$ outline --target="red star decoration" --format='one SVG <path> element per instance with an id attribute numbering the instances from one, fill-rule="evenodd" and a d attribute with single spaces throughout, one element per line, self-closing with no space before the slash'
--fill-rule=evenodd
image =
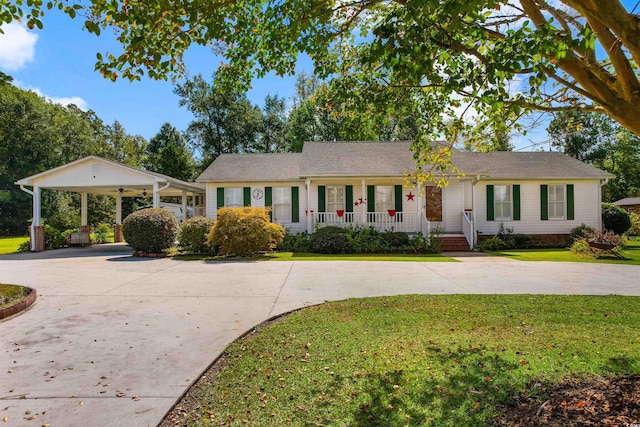
<path id="1" fill-rule="evenodd" d="M 406 196 L 408 201 L 413 201 L 415 196 L 415 194 L 414 196 L 411 192 Z"/>

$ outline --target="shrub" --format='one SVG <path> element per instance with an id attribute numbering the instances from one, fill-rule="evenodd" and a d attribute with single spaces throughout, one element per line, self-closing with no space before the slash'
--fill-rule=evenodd
<path id="1" fill-rule="evenodd" d="M 503 240 L 498 237 L 498 234 L 487 239 L 484 239 L 478 242 L 478 249 L 482 251 L 497 251 L 507 249 L 507 248 Z"/>
<path id="2" fill-rule="evenodd" d="M 287 233 L 284 237 L 281 243 L 275 248 L 280 251 L 291 252 L 309 252 L 310 248 L 310 236 L 306 233 L 299 233 L 295 234 Z"/>
<path id="3" fill-rule="evenodd" d="M 350 229 L 336 226 L 325 226 L 327 227 L 318 228 L 313 232 L 312 236 L 318 236 L 328 234 L 344 234 L 348 233 Z"/>
<path id="4" fill-rule="evenodd" d="M 270 250 L 276 247 L 282 240 L 286 232 L 282 226 L 270 222 L 267 208 L 258 208 L 245 207 L 241 208 L 220 208 L 217 213 L 217 220 L 207 236 L 207 245 L 212 246 L 219 246 L 218 254 L 229 256 L 247 256 L 256 252 Z"/>
<path id="5" fill-rule="evenodd" d="M 340 254 L 351 253 L 351 247 L 346 233 L 321 233 L 318 235 L 315 234 L 311 236 L 310 243 L 310 251 L 315 253 L 332 254 Z"/>
<path id="6" fill-rule="evenodd" d="M 103 224 L 98 224 L 95 228 L 94 226 L 93 235 L 95 243 L 101 244 L 103 243 L 107 243 L 109 235 L 111 231 L 111 228 L 109 224 Z"/>
<path id="7" fill-rule="evenodd" d="M 373 226 L 365 227 L 356 226 L 345 228 L 350 247 L 348 253 L 384 253 L 389 252 L 390 248 L 386 241 L 382 237 L 381 233 Z"/>
<path id="8" fill-rule="evenodd" d="M 44 234 L 44 246 L 45 250 L 58 249 L 67 245 L 67 239 L 65 235 L 57 229 L 45 223 Z"/>
<path id="9" fill-rule="evenodd" d="M 611 231 L 617 234 L 624 234 L 631 226 L 631 221 L 628 213 L 620 207 L 610 203 L 602 203 L 602 216 L 605 230 Z"/>
<path id="10" fill-rule="evenodd" d="M 581 238 L 585 238 L 594 233 L 595 229 L 586 225 L 583 222 L 581 225 L 576 227 L 571 230 L 570 235 L 570 236 L 572 240 L 576 240 Z"/>
<path id="11" fill-rule="evenodd" d="M 185 221 L 180 228 L 178 240 L 181 247 L 185 250 L 194 253 L 204 254 L 211 253 L 215 253 L 215 249 L 208 245 L 207 244 L 207 236 L 215 223 L 215 219 L 200 216 L 196 216 Z"/>
<path id="12" fill-rule="evenodd" d="M 403 232 L 385 232 L 381 234 L 381 236 L 392 250 L 400 250 L 405 248 L 409 246 L 410 240 L 408 234 Z"/>
<path id="13" fill-rule="evenodd" d="M 176 237 L 178 226 L 176 219 L 171 213 L 163 209 L 157 208 L 149 208 L 140 210 L 132 213 L 124 220 L 122 225 L 123 236 L 126 242 L 136 251 L 148 253 L 159 253 L 173 245 Z"/>
<path id="14" fill-rule="evenodd" d="M 640 215 L 634 212 L 629 214 L 630 219 L 631 223 L 631 227 L 627 230 L 627 235 L 629 236 L 633 236 L 635 237 L 640 236 Z"/>

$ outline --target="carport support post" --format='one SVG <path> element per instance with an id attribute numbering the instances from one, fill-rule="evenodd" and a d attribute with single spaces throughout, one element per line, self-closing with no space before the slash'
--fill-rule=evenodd
<path id="1" fill-rule="evenodd" d="M 182 223 L 184 223 L 186 221 L 187 217 L 187 192 L 186 190 L 182 190 Z"/>
<path id="2" fill-rule="evenodd" d="M 81 221 L 80 232 L 90 233 L 90 228 L 88 225 L 88 196 L 86 192 L 81 192 Z"/>
<path id="3" fill-rule="evenodd" d="M 159 208 L 160 206 L 160 202 L 159 187 L 157 182 L 154 182 L 153 185 L 153 208 Z"/>
<path id="4" fill-rule="evenodd" d="M 36 252 L 44 251 L 44 228 L 41 224 L 41 191 L 39 187 L 35 186 L 33 188 L 32 200 L 33 202 L 33 221 L 31 227 L 31 235 L 30 237 L 31 251 Z"/>
<path id="5" fill-rule="evenodd" d="M 123 241 L 122 230 L 122 196 L 119 192 L 116 197 L 116 222 L 114 228 L 114 243 L 118 243 Z"/>

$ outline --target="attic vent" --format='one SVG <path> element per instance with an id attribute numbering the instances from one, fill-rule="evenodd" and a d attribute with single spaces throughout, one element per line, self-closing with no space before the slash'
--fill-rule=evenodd
<path id="1" fill-rule="evenodd" d="M 93 162 L 91 166 L 92 166 L 92 173 L 95 175 L 99 173 L 100 171 L 101 164 L 97 162 Z"/>

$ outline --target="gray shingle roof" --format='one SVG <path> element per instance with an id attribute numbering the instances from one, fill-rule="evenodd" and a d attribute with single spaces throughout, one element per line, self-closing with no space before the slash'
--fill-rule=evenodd
<path id="1" fill-rule="evenodd" d="M 492 178 L 499 179 L 566 179 L 611 178 L 613 175 L 561 153 L 555 152 L 497 152 L 487 153 L 465 152 L 455 152 L 452 157 L 452 163 L 467 175 L 487 175 Z"/>
<path id="2" fill-rule="evenodd" d="M 243 181 L 247 182 L 270 181 L 287 181 L 300 179 L 300 166 L 302 153 L 288 153 L 284 154 L 278 153 L 253 153 L 251 154 L 222 154 L 195 180 L 199 182 L 234 182 Z"/>
<path id="3" fill-rule="evenodd" d="M 616 205 L 621 206 L 636 205 L 640 205 L 640 197 L 628 197 L 630 198 L 626 198 L 613 202 Z"/>
<path id="4" fill-rule="evenodd" d="M 395 142 L 306 142 L 302 153 L 278 154 L 224 154 L 219 157 L 198 177 L 197 182 L 230 182 L 287 181 L 310 177 L 350 177 L 403 176 L 404 172 L 413 170 L 415 166 L 409 140 Z M 480 153 L 455 151 L 452 157 L 453 163 L 463 173 L 470 176 L 479 175 L 496 179 L 598 179 L 614 177 L 613 175 L 560 153 L 554 152 L 506 152 Z"/>
<path id="5" fill-rule="evenodd" d="M 304 144 L 302 161 L 300 172 L 304 177 L 323 176 L 402 176 L 404 171 L 416 168 L 410 148 L 412 142 L 402 141 L 395 142 L 308 142 Z"/>

